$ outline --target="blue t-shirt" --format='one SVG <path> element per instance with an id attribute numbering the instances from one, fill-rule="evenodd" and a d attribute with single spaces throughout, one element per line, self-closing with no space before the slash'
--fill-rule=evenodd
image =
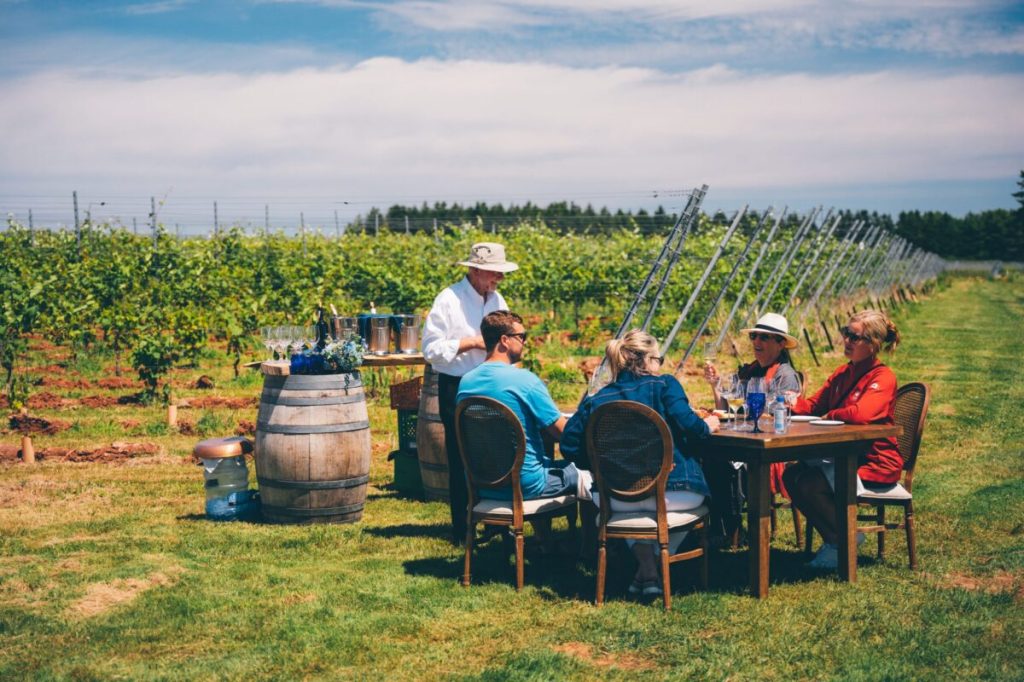
<path id="1" fill-rule="evenodd" d="M 503 362 L 492 361 L 484 363 L 464 375 L 460 382 L 457 401 L 473 396 L 481 396 L 498 400 L 514 412 L 523 426 L 526 438 L 524 459 L 520 478 L 524 499 L 536 498 L 543 493 L 546 483 L 546 470 L 552 467 L 553 461 L 545 456 L 541 431 L 561 418 L 561 412 L 555 404 L 543 382 L 535 375 L 527 370 L 518 368 Z M 480 490 L 481 497 L 501 499 L 510 499 L 510 491 Z"/>

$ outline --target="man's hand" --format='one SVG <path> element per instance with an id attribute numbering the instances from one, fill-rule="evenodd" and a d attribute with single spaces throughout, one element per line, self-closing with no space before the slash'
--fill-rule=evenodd
<path id="1" fill-rule="evenodd" d="M 459 345 L 458 352 L 461 353 L 475 349 L 486 350 L 485 344 L 482 335 L 476 335 L 478 336 L 466 337 L 459 340 Z"/>
<path id="2" fill-rule="evenodd" d="M 709 428 L 712 433 L 719 432 L 721 425 L 719 418 L 713 414 L 703 419 Z"/>

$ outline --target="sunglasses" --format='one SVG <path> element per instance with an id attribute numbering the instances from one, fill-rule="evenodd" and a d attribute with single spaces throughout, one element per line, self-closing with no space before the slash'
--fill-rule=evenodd
<path id="1" fill-rule="evenodd" d="M 523 344 L 525 343 L 528 337 L 528 332 L 506 334 L 505 336 L 519 338 Z"/>
<path id="2" fill-rule="evenodd" d="M 871 337 L 856 334 L 852 332 L 848 326 L 844 326 L 839 330 L 842 336 L 850 341 L 855 343 L 859 341 L 869 342 Z"/>
<path id="3" fill-rule="evenodd" d="M 769 341 L 774 340 L 782 343 L 782 339 L 779 337 L 771 334 L 763 333 L 752 333 L 754 332 L 748 334 L 749 340 L 752 341 L 756 340 L 765 341 Z"/>

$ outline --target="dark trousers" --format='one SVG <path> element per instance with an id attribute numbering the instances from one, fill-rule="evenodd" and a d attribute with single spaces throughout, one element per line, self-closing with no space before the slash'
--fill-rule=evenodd
<path id="1" fill-rule="evenodd" d="M 744 470 L 736 470 L 729 461 L 715 457 L 703 458 L 702 466 L 706 481 L 711 492 L 711 535 L 731 536 L 741 527 L 743 507 L 745 499 Z"/>
<path id="2" fill-rule="evenodd" d="M 438 397 L 439 415 L 443 424 L 449 473 L 449 499 L 452 523 L 452 538 L 455 543 L 464 543 L 467 529 L 466 522 L 468 499 L 468 493 L 464 468 L 458 447 L 454 421 L 457 395 L 461 377 L 438 373 Z"/>

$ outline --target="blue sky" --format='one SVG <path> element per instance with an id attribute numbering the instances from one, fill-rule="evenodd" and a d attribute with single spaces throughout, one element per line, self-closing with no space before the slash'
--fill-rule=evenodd
<path id="1" fill-rule="evenodd" d="M 113 218 L 145 214 L 149 195 L 159 198 L 163 220 L 201 225 L 218 199 L 222 220 L 262 221 L 265 203 L 282 222 L 302 209 L 314 224 L 349 218 L 373 205 L 442 201 L 545 202 L 564 199 L 622 208 L 678 207 L 678 190 L 707 182 L 709 209 L 787 205 L 800 212 L 818 204 L 894 212 L 907 209 L 966 211 L 1015 206 L 1012 194 L 1024 156 L 1024 3 L 979 0 L 864 0 L 842 3 L 811 0 L 723 0 L 716 3 L 654 0 L 377 0 L 170 0 L 130 2 L 0 0 L 0 126 L 7 132 L 0 141 L 0 208 L 22 219 L 30 206 L 40 223 L 65 212 L 71 190 Z"/>

